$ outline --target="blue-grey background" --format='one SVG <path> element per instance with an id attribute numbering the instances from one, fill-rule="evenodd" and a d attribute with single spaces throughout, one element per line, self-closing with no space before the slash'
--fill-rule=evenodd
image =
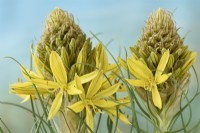
<path id="1" fill-rule="evenodd" d="M 20 99 L 16 96 L 9 93 L 9 85 L 17 80 L 21 75 L 18 65 L 10 59 L 4 59 L 5 56 L 11 56 L 15 58 L 24 65 L 29 66 L 30 62 L 30 52 L 29 48 L 31 43 L 37 44 L 37 40 L 39 40 L 44 28 L 44 22 L 45 18 L 55 7 L 59 7 L 73 14 L 76 21 L 87 35 L 87 36 L 91 36 L 90 31 L 97 33 L 101 32 L 102 34 L 98 37 L 105 43 L 106 43 L 113 39 L 112 43 L 109 45 L 109 49 L 116 57 L 118 54 L 119 48 L 128 47 L 135 44 L 135 43 L 140 36 L 146 19 L 147 19 L 150 13 L 160 7 L 168 10 L 174 13 L 174 17 L 177 26 L 182 28 L 178 31 L 182 37 L 188 32 L 190 32 L 185 40 L 185 44 L 189 45 L 189 48 L 200 53 L 200 1 L 194 0 L 119 0 L 83 0 L 85 1 L 78 0 L 68 1 L 70 0 L 60 1 L 49 1 L 45 0 L 41 1 L 37 0 L 32 1 L 22 0 L 17 1 L 5 0 L 0 0 L 0 101 L 5 101 L 19 103 Z M 16 132 L 29 132 L 32 124 L 31 114 L 15 107 L 2 105 L 0 103 L 0 117 Z M 194 115 L 198 115 L 200 108 L 197 99 L 193 105 Z M 199 66 L 198 60 L 196 65 L 197 71 Z M 199 120 L 198 116 L 192 118 Z"/>

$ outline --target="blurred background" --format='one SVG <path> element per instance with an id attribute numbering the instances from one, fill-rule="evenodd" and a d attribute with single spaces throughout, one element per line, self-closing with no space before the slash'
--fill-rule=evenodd
<path id="1" fill-rule="evenodd" d="M 9 56 L 13 57 L 26 66 L 30 66 L 30 44 L 33 43 L 36 45 L 38 40 L 39 40 L 43 31 L 45 18 L 55 7 L 59 7 L 73 14 L 76 22 L 80 25 L 81 29 L 89 36 L 91 36 L 90 31 L 94 33 L 102 33 L 98 36 L 105 44 L 113 40 L 108 47 L 114 56 L 117 56 L 120 48 L 129 48 L 130 45 L 134 45 L 141 35 L 142 29 L 150 13 L 160 7 L 173 12 L 174 19 L 178 28 L 179 26 L 181 28 L 179 32 L 182 38 L 189 32 L 185 41 L 185 44 L 189 45 L 190 49 L 199 53 L 200 55 L 200 1 L 194 0 L 125 0 L 99 0 L 101 1 L 93 0 L 73 0 L 73 2 L 68 0 L 62 1 L 41 1 L 37 0 L 31 1 L 24 0 L 18 1 L 4 0 L 0 0 L 0 75 L 0 101 L 4 101 L 16 103 L 19 103 L 21 99 L 16 96 L 9 93 L 9 84 L 16 82 L 17 78 L 22 76 L 18 65 L 13 60 L 3 58 Z M 0 118 L 16 133 L 30 132 L 33 120 L 32 115 L 23 110 L 16 107 L 0 104 Z M 198 104 L 198 99 L 196 99 L 192 105 L 193 109 L 193 118 L 194 122 L 200 120 L 199 114 L 200 108 Z M 195 66 L 200 76 L 199 68 L 199 58 L 195 65 Z M 196 82 L 192 80 L 191 83 L 191 89 L 195 89 Z M 95 45 L 96 40 L 93 40 Z"/>

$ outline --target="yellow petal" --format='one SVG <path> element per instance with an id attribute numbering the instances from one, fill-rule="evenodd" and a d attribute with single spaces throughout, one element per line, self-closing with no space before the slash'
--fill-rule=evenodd
<path id="1" fill-rule="evenodd" d="M 118 67 L 117 66 L 116 64 L 109 64 L 104 72 L 108 72 L 113 70 Z"/>
<path id="2" fill-rule="evenodd" d="M 83 101 L 79 101 L 75 103 L 74 104 L 69 106 L 69 108 L 73 110 L 73 111 L 77 113 L 82 111 L 84 108 L 85 107 Z"/>
<path id="3" fill-rule="evenodd" d="M 101 99 L 103 100 L 94 100 L 93 103 L 97 106 L 98 106 L 102 108 L 106 108 L 116 106 L 118 105 L 118 103 L 114 101 L 107 100 Z"/>
<path id="4" fill-rule="evenodd" d="M 22 66 L 21 69 L 22 73 L 24 77 L 27 81 L 31 81 L 29 80 L 35 78 L 39 79 L 43 79 L 44 78 L 40 76 L 35 73 L 24 66 Z"/>
<path id="5" fill-rule="evenodd" d="M 84 90 L 79 76 L 77 75 L 75 75 L 75 82 L 76 88 L 80 90 L 82 93 L 80 94 L 79 95 L 82 100 L 85 98 L 85 90 Z"/>
<path id="6" fill-rule="evenodd" d="M 157 77 L 159 79 L 163 72 L 167 64 L 169 57 L 169 53 L 170 55 L 169 50 L 169 49 L 165 51 L 162 56 L 157 67 L 155 75 L 155 79 L 157 80 Z"/>
<path id="7" fill-rule="evenodd" d="M 127 82 L 131 85 L 138 87 L 143 87 L 147 86 L 147 83 L 143 80 L 136 80 L 130 79 L 126 79 Z"/>
<path id="8" fill-rule="evenodd" d="M 156 85 L 152 88 L 152 97 L 154 105 L 160 109 L 162 108 L 162 103 L 160 95 Z"/>
<path id="9" fill-rule="evenodd" d="M 156 83 L 159 84 L 160 84 L 166 81 L 172 74 L 173 73 L 167 73 L 169 74 L 164 74 L 160 76 L 159 77 L 158 79 L 157 77 Z"/>
<path id="10" fill-rule="evenodd" d="M 119 99 L 117 99 L 117 101 L 119 104 L 118 109 L 120 109 L 124 108 L 128 106 L 130 106 L 130 99 L 127 95 L 127 97 Z"/>
<path id="11" fill-rule="evenodd" d="M 127 70 L 127 66 L 126 61 L 121 58 L 118 58 L 118 61 L 120 65 L 121 66 L 126 70 Z"/>
<path id="12" fill-rule="evenodd" d="M 107 70 L 108 62 L 108 58 L 106 53 L 104 49 L 104 46 L 102 46 L 101 58 L 102 66 L 102 70 L 106 71 Z"/>
<path id="13" fill-rule="evenodd" d="M 106 71 L 107 70 L 108 62 L 108 58 L 106 53 L 104 49 L 104 46 L 101 44 L 100 44 L 96 46 L 96 49 L 98 54 L 95 55 L 99 57 L 96 58 L 100 58 L 99 60 L 99 62 L 100 60 L 99 65 L 101 65 L 96 67 L 100 68 L 100 70 Z"/>
<path id="14" fill-rule="evenodd" d="M 103 79 L 102 86 L 102 87 L 100 88 L 105 89 L 111 86 L 110 82 L 108 82 L 112 80 L 108 79 Z"/>
<path id="15" fill-rule="evenodd" d="M 153 75 L 150 69 L 143 63 L 139 60 L 132 59 L 128 58 L 127 63 L 128 63 L 128 67 L 131 73 L 132 74 L 138 79 L 142 80 L 146 80 L 154 78 L 153 77 Z"/>
<path id="16" fill-rule="evenodd" d="M 90 81 L 96 77 L 99 72 L 97 69 L 96 71 L 94 71 L 92 72 L 79 77 L 81 81 L 82 84 L 86 83 Z M 70 88 L 75 88 L 75 81 L 74 80 L 70 82 L 68 84 L 69 89 Z"/>
<path id="17" fill-rule="evenodd" d="M 86 97 L 89 98 L 93 97 L 100 88 L 102 84 L 103 79 L 103 75 L 100 71 L 98 74 L 91 82 L 87 92 Z"/>
<path id="18" fill-rule="evenodd" d="M 18 95 L 22 98 L 24 99 L 19 103 L 24 103 L 28 101 L 30 99 L 30 95 Z"/>
<path id="19" fill-rule="evenodd" d="M 20 83 L 15 83 L 10 85 L 10 88 L 31 88 L 32 85 L 33 87 L 33 83 L 29 82 L 22 82 L 24 83 L 18 82 Z"/>
<path id="20" fill-rule="evenodd" d="M 66 85 L 67 81 L 67 73 L 65 69 L 64 65 L 60 56 L 54 51 L 52 51 L 50 55 L 50 66 L 53 73 L 53 75 L 56 79 L 57 81 L 64 84 L 65 83 Z"/>
<path id="21" fill-rule="evenodd" d="M 68 94 L 71 95 L 77 95 L 82 93 L 83 92 L 79 89 L 75 88 L 71 88 L 67 87 L 67 89 L 66 89 Z"/>
<path id="22" fill-rule="evenodd" d="M 37 93 L 35 89 L 36 88 L 11 88 L 13 89 L 9 92 L 16 94 L 33 95 L 36 95 Z M 39 94 L 45 94 L 49 92 L 45 89 L 39 88 L 37 88 Z"/>
<path id="23" fill-rule="evenodd" d="M 109 74 L 107 74 L 107 76 L 109 79 L 111 81 L 119 77 L 117 76 L 120 75 L 120 72 L 118 67 L 115 67 L 115 68 L 111 70 Z"/>
<path id="24" fill-rule="evenodd" d="M 39 61 L 38 57 L 34 54 L 33 53 L 32 58 L 34 67 L 37 73 L 40 77 L 43 77 L 42 71 L 39 67 Z"/>
<path id="25" fill-rule="evenodd" d="M 96 71 L 94 71 L 90 73 L 84 75 L 80 77 L 81 83 L 83 84 L 90 81 L 96 77 L 99 72 L 97 69 Z"/>
<path id="26" fill-rule="evenodd" d="M 112 95 L 117 92 L 118 88 L 120 87 L 120 83 L 119 83 L 117 84 L 116 84 L 99 92 L 92 98 L 95 99 L 99 99 L 97 98 L 107 97 Z"/>
<path id="27" fill-rule="evenodd" d="M 29 99 L 30 101 L 30 95 L 22 95 L 24 94 L 20 95 L 22 94 L 16 94 L 23 99 L 20 103 L 24 103 L 28 101 Z"/>
<path id="28" fill-rule="evenodd" d="M 92 111 L 91 111 L 89 106 L 86 106 L 86 123 L 93 132 L 94 130 L 94 123 L 93 120 L 94 122 Z M 91 133 L 89 129 L 88 128 L 88 132 Z"/>
<path id="29" fill-rule="evenodd" d="M 49 110 L 48 120 L 50 120 L 56 115 L 59 110 L 61 106 L 62 102 L 63 91 L 60 91 L 56 96 L 52 104 L 50 111 Z"/>
<path id="30" fill-rule="evenodd" d="M 106 109 L 107 112 L 113 115 L 116 117 L 118 116 L 119 119 L 125 123 L 127 124 L 132 124 L 129 122 L 128 118 L 123 114 L 118 111 L 118 112 L 116 111 L 116 108 L 110 108 L 110 109 L 108 108 L 108 109 Z M 118 113 L 118 114 L 117 113 Z"/>
<path id="31" fill-rule="evenodd" d="M 47 89 L 51 88 L 54 89 L 52 88 L 56 89 L 61 87 L 60 86 L 57 82 L 47 80 L 39 79 L 32 79 L 31 82 L 32 80 L 32 84 L 33 82 L 36 86 Z"/>

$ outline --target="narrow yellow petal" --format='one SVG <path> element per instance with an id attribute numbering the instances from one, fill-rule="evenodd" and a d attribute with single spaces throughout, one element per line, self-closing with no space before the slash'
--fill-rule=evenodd
<path id="1" fill-rule="evenodd" d="M 54 51 L 52 51 L 50 55 L 50 66 L 53 73 L 53 75 L 56 79 L 57 81 L 64 84 L 65 83 L 66 85 L 67 81 L 67 73 L 65 69 L 64 65 L 60 56 Z"/>
<path id="2" fill-rule="evenodd" d="M 18 82 L 20 83 L 15 83 L 10 85 L 10 88 L 31 88 L 32 85 L 34 85 L 30 82 L 22 82 L 24 83 Z"/>
<path id="3" fill-rule="evenodd" d="M 154 105 L 160 109 L 162 108 L 162 101 L 158 90 L 156 84 L 152 89 L 152 97 Z"/>
<path id="4" fill-rule="evenodd" d="M 85 107 L 83 101 L 79 101 L 75 103 L 74 104 L 69 106 L 69 108 L 73 110 L 73 111 L 77 113 L 82 111 L 84 108 Z"/>
<path id="5" fill-rule="evenodd" d="M 34 72 L 30 70 L 24 66 L 22 66 L 21 69 L 22 73 L 24 77 L 27 81 L 31 81 L 29 80 L 35 78 L 39 79 L 43 79 L 43 77 L 38 75 Z"/>
<path id="6" fill-rule="evenodd" d="M 95 60 L 96 64 L 96 68 L 99 68 L 100 64 L 99 53 L 98 51 L 96 54 Z"/>
<path id="7" fill-rule="evenodd" d="M 100 88 L 102 84 L 103 80 L 103 75 L 100 71 L 98 74 L 91 82 L 87 92 L 86 97 L 89 98 L 93 97 L 96 93 L 98 91 L 99 91 Z"/>
<path id="8" fill-rule="evenodd" d="M 164 74 L 160 76 L 159 77 L 158 79 L 157 77 L 156 83 L 159 84 L 160 84 L 166 81 L 172 74 L 173 73 L 167 73 L 169 74 Z"/>
<path id="9" fill-rule="evenodd" d="M 86 83 L 90 81 L 96 77 L 99 72 L 97 69 L 96 71 L 94 71 L 92 72 L 79 77 L 80 79 L 82 84 Z M 68 83 L 68 87 L 72 88 L 76 88 L 74 87 L 75 85 L 75 81 L 74 80 Z"/>
<path id="10" fill-rule="evenodd" d="M 33 82 L 36 86 L 47 89 L 52 88 L 52 89 L 55 88 L 55 89 L 60 88 L 60 85 L 56 82 L 47 80 L 39 79 L 32 79 L 31 82 L 32 80 L 32 84 Z"/>
<path id="11" fill-rule="evenodd" d="M 77 95 L 82 93 L 83 92 L 79 89 L 75 88 L 68 88 L 66 89 L 68 94 L 71 95 Z"/>
<path id="12" fill-rule="evenodd" d="M 108 57 L 104 48 L 104 46 L 102 46 L 102 50 L 101 55 L 102 53 L 101 57 L 102 63 L 102 69 L 103 71 L 107 71 L 108 63 Z"/>
<path id="13" fill-rule="evenodd" d="M 127 124 L 132 124 L 129 122 L 128 118 L 123 114 L 118 111 L 118 112 L 116 111 L 116 108 L 108 108 L 106 109 L 107 112 L 113 115 L 116 117 L 117 115 L 120 120 Z M 117 113 L 118 113 L 118 114 Z"/>
<path id="14" fill-rule="evenodd" d="M 90 73 L 84 75 L 80 77 L 81 83 L 83 84 L 90 81 L 96 77 L 99 72 L 97 69 L 96 71 L 94 71 Z"/>
<path id="15" fill-rule="evenodd" d="M 109 64 L 104 72 L 108 72 L 113 70 L 118 67 L 117 66 L 116 64 Z"/>
<path id="16" fill-rule="evenodd" d="M 128 67 L 131 73 L 132 74 L 138 79 L 142 80 L 146 80 L 154 78 L 153 77 L 153 75 L 150 69 L 143 63 L 141 62 L 143 61 L 128 58 L 127 63 L 128 63 Z"/>
<path id="17" fill-rule="evenodd" d="M 41 77 L 43 77 L 42 71 L 39 67 L 39 61 L 38 57 L 34 54 L 32 56 L 33 64 L 37 74 Z"/>
<path id="18" fill-rule="evenodd" d="M 95 55 L 99 57 L 96 58 L 100 58 L 99 61 L 100 61 L 99 64 L 101 66 L 96 66 L 99 68 L 104 71 L 108 70 L 107 69 L 108 63 L 108 58 L 103 45 L 102 44 L 98 44 L 100 45 L 97 45 L 96 49 L 98 54 Z"/>
<path id="19" fill-rule="evenodd" d="M 82 100 L 85 98 L 85 91 L 83 87 L 79 76 L 77 75 L 75 75 L 75 82 L 76 88 L 80 90 L 82 93 L 80 94 L 79 95 Z"/>
<path id="20" fill-rule="evenodd" d="M 86 106 L 86 123 L 93 132 L 94 130 L 94 121 L 92 111 L 91 111 L 89 106 Z M 88 128 L 88 133 L 91 133 L 89 129 Z"/>
<path id="21" fill-rule="evenodd" d="M 113 101 L 107 100 L 101 99 L 103 100 L 94 100 L 93 102 L 95 105 L 100 107 L 103 108 L 113 107 L 118 105 L 118 103 Z"/>
<path id="22" fill-rule="evenodd" d="M 120 72 L 118 67 L 115 67 L 115 68 L 111 70 L 109 74 L 107 76 L 109 79 L 111 81 L 119 77 L 117 76 L 120 75 Z"/>
<path id="23" fill-rule="evenodd" d="M 130 79 L 126 79 L 127 82 L 131 85 L 138 87 L 143 87 L 147 86 L 147 83 L 143 80 L 136 80 Z"/>
<path id="24" fill-rule="evenodd" d="M 126 97 L 119 99 L 117 99 L 117 101 L 119 104 L 118 109 L 126 108 L 124 107 L 130 106 L 130 100 L 129 96 L 126 96 Z"/>
<path id="25" fill-rule="evenodd" d="M 80 77 L 79 78 L 82 84 L 86 83 L 90 81 L 96 77 L 99 72 L 100 71 L 93 71 L 93 72 L 86 74 Z M 72 89 L 75 88 L 75 81 L 74 80 L 72 81 L 67 84 L 68 88 Z"/>
<path id="26" fill-rule="evenodd" d="M 37 93 L 35 89 L 36 88 L 11 88 L 13 89 L 9 92 L 16 94 L 33 95 L 36 95 Z M 39 88 L 38 88 L 37 89 L 40 95 L 41 94 L 45 94 L 49 92 L 45 89 Z"/>
<path id="27" fill-rule="evenodd" d="M 102 87 L 100 88 L 105 89 L 111 86 L 110 82 L 108 82 L 112 80 L 108 79 L 103 79 L 102 86 Z"/>
<path id="28" fill-rule="evenodd" d="M 24 94 L 20 95 L 22 94 L 16 94 L 23 99 L 20 103 L 24 103 L 28 101 L 29 99 L 30 101 L 30 95 L 22 95 Z"/>
<path id="29" fill-rule="evenodd" d="M 96 99 L 104 97 L 108 97 L 114 94 L 115 93 L 116 93 L 120 86 L 120 83 L 118 83 L 112 86 L 97 93 L 93 98 L 94 99 Z"/>
<path id="30" fill-rule="evenodd" d="M 63 91 L 60 91 L 56 96 L 51 106 L 48 117 L 48 120 L 50 120 L 56 115 L 59 110 L 61 106 L 62 102 Z"/>
<path id="31" fill-rule="evenodd" d="M 118 61 L 120 65 L 121 66 L 126 70 L 127 70 L 127 66 L 126 61 L 121 58 L 118 58 Z"/>
<path id="32" fill-rule="evenodd" d="M 157 67 L 155 75 L 155 76 L 156 81 L 158 77 L 159 79 L 162 74 L 167 64 L 169 57 L 169 53 L 170 55 L 169 50 L 169 49 L 165 51 L 162 56 Z"/>

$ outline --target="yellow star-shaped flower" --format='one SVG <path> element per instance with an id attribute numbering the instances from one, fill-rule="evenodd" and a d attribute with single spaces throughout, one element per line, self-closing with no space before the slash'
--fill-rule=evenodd
<path id="1" fill-rule="evenodd" d="M 28 69 L 24 66 L 21 67 L 22 73 L 25 78 L 28 81 L 26 82 L 22 82 L 20 81 L 16 83 L 11 84 L 10 87 L 11 88 L 10 92 L 16 94 L 25 100 L 22 101 L 22 103 L 28 101 L 30 98 L 31 97 L 35 99 L 37 99 L 36 96 L 36 91 L 35 86 L 34 88 L 32 81 L 31 83 L 30 78 L 35 78 L 44 79 L 44 76 L 41 70 L 40 68 L 39 70 L 39 65 L 42 66 L 44 65 L 38 58 L 34 53 L 32 56 L 33 64 L 37 74 L 36 74 Z M 47 90 L 43 88 L 38 87 L 37 89 L 39 93 L 40 94 L 42 95 L 50 93 L 47 91 L 49 90 Z M 31 76 L 33 77 L 30 77 Z"/>
<path id="2" fill-rule="evenodd" d="M 87 94 L 86 92 L 82 85 L 80 78 L 77 75 L 75 76 L 76 88 L 82 91 L 84 93 L 79 94 L 80 99 L 81 100 L 70 106 L 68 107 L 77 113 L 80 112 L 85 109 L 86 113 L 86 122 L 89 127 L 93 130 L 94 125 L 93 124 L 94 119 L 93 116 L 93 112 L 101 112 L 101 110 L 109 110 L 109 112 L 107 112 L 111 115 L 115 115 L 116 117 L 116 107 L 118 104 L 117 102 L 110 100 L 109 101 L 109 97 L 113 95 L 119 89 L 120 85 L 120 83 L 115 84 L 106 89 L 101 90 L 102 85 L 103 81 L 103 76 L 102 72 L 99 72 L 97 76 L 92 80 L 87 91 Z M 129 123 L 128 119 L 121 113 L 120 114 L 119 120 L 121 117 L 125 122 Z M 115 108 L 115 110 L 111 110 Z"/>
<path id="3" fill-rule="evenodd" d="M 152 71 L 148 68 L 146 64 L 145 64 L 140 60 L 139 60 L 128 58 L 127 62 L 129 70 L 130 70 L 131 74 L 135 76 L 137 78 L 136 80 L 130 79 L 126 79 L 131 85 L 139 87 L 143 87 L 143 88 L 152 92 L 152 97 L 154 105 L 160 109 L 162 108 L 162 103 L 160 95 L 158 89 L 157 85 L 158 85 L 165 82 L 169 77 L 172 74 L 170 73 L 166 74 L 162 74 L 165 69 L 166 66 L 169 58 L 169 50 L 168 50 L 164 52 L 161 58 L 156 70 L 155 75 L 153 75 Z"/>
<path id="4" fill-rule="evenodd" d="M 72 81 L 68 83 L 67 75 L 67 71 L 65 69 L 64 65 L 60 56 L 54 51 L 52 51 L 50 55 L 50 67 L 53 75 L 53 79 L 45 79 L 40 68 L 39 67 L 40 60 L 34 56 L 34 66 L 36 70 L 37 74 L 32 71 L 31 71 L 26 68 L 22 69 L 23 76 L 28 80 L 28 82 L 22 83 L 18 83 L 11 85 L 12 90 L 14 90 L 14 92 L 19 94 L 34 95 L 36 94 L 35 87 L 34 89 L 33 84 L 36 86 L 40 94 L 53 93 L 55 94 L 55 98 L 53 101 L 48 117 L 49 120 L 53 118 L 56 115 L 60 108 L 62 103 L 63 96 L 64 96 L 66 92 L 70 95 L 76 95 L 82 93 L 82 91 L 74 87 L 75 82 L 73 81 Z M 85 83 L 91 80 L 97 75 L 98 71 L 95 71 L 88 74 L 84 75 L 80 77 L 81 83 Z"/>

